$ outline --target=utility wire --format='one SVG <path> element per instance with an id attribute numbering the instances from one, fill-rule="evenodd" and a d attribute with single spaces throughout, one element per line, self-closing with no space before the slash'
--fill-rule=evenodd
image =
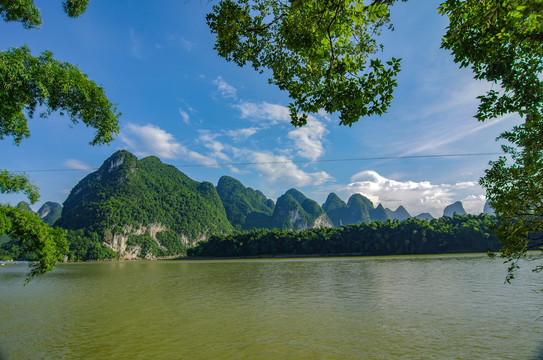
<path id="1" fill-rule="evenodd" d="M 464 157 L 504 155 L 502 153 L 466 153 L 464 154 L 441 154 L 419 155 L 393 156 L 371 157 L 346 158 L 334 159 L 302 160 L 267 161 L 255 162 L 249 162 L 206 164 L 191 164 L 175 165 L 176 168 L 201 167 L 213 167 L 236 166 L 263 165 L 282 164 L 288 164 L 292 163 L 297 164 L 322 163 L 340 162 L 363 161 L 388 160 L 416 159 L 427 158 L 441 158 Z M 100 168 L 95 168 L 73 169 L 43 169 L 9 171 L 13 173 L 32 172 L 57 172 L 80 171 L 95 171 Z"/>

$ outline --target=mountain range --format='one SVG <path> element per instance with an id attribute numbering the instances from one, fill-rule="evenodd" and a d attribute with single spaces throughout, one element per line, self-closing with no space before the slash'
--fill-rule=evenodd
<path id="1" fill-rule="evenodd" d="M 401 205 L 395 210 L 384 208 L 380 203 L 376 206 L 366 197 L 360 194 L 353 194 L 346 203 L 334 193 L 330 193 L 322 206 L 296 189 L 291 189 L 274 201 L 266 197 L 261 191 L 246 187 L 237 179 L 227 176 L 220 177 L 216 187 L 211 183 L 194 181 L 173 166 L 162 163 L 156 156 L 149 156 L 140 160 L 127 151 L 121 149 L 106 159 L 99 169 L 83 178 L 71 191 L 63 205 L 47 202 L 39 209 L 38 214 L 43 220 L 69 230 L 69 239 L 71 244 L 70 257 L 74 259 L 109 257 L 113 254 L 122 258 L 173 256 L 213 234 L 244 230 L 273 228 L 296 231 L 322 227 L 340 227 L 344 225 L 367 223 L 375 221 L 402 221 L 412 216 Z M 464 215 L 465 211 L 460 201 L 445 207 L 444 216 Z M 430 221 L 434 218 L 428 212 L 415 216 L 420 219 Z M 32 211 L 27 203 L 22 202 L 17 206 Z"/>

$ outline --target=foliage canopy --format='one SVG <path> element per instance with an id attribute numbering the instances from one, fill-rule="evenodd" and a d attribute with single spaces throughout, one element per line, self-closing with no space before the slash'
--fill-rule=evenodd
<path id="1" fill-rule="evenodd" d="M 113 103 L 107 98 L 103 89 L 91 80 L 75 66 L 55 59 L 50 51 L 45 51 L 38 57 L 32 56 L 29 47 L 24 46 L 0 51 L 0 141 L 7 137 L 13 137 L 14 144 L 18 146 L 24 138 L 29 137 L 28 119 L 33 117 L 38 107 L 45 109 L 39 116 L 44 117 L 56 111 L 67 115 L 73 123 L 82 122 L 97 131 L 90 145 L 105 144 L 111 142 L 119 130 L 118 121 L 120 114 Z M 61 259 L 68 250 L 64 230 L 51 228 L 40 220 L 38 216 L 7 205 L 0 205 L 0 235 L 5 234 L 24 245 L 27 251 L 35 253 L 37 262 L 32 265 L 28 278 L 52 270 L 56 262 Z M 25 29 L 39 28 L 42 22 L 39 10 L 32 0 L 0 0 L 0 15 L 4 21 L 20 22 Z M 0 193 L 24 192 L 32 204 L 39 200 L 38 188 L 33 185 L 25 174 L 14 175 L 5 170 L 0 170 Z M 61 5 L 69 17 L 78 17 L 85 11 L 89 0 L 64 0 Z"/>
<path id="2" fill-rule="evenodd" d="M 492 162 L 480 182 L 487 192 L 487 196 L 500 219 L 496 232 L 504 246 L 500 251 L 510 264 L 507 281 L 514 277 L 513 271 L 518 267 L 517 260 L 525 255 L 527 250 L 541 247 L 543 225 L 543 122 L 543 2 L 539 0 L 482 1 L 472 0 L 448 0 L 440 6 L 439 11 L 450 18 L 450 24 L 445 35 L 442 45 L 453 53 L 455 61 L 463 67 L 471 67 L 477 79 L 487 80 L 499 85 L 498 89 L 491 89 L 484 95 L 479 96 L 480 103 L 476 117 L 480 122 L 516 113 L 523 119 L 523 123 L 504 133 L 497 139 L 505 139 L 510 145 L 502 146 L 505 155 Z"/>
<path id="3" fill-rule="evenodd" d="M 221 0 L 207 17 L 208 24 L 216 37 L 215 48 L 220 56 L 241 66 L 249 62 L 257 71 L 271 70 L 269 82 L 288 92 L 291 99 L 290 110 L 293 125 L 302 127 L 307 121 L 307 114 L 321 110 L 340 113 L 340 124 L 351 125 L 362 116 L 382 114 L 390 104 L 396 76 L 400 69 L 399 60 L 393 58 L 384 64 L 374 56 L 379 48 L 375 38 L 386 24 L 391 28 L 389 8 L 396 0 L 376 0 L 368 3 L 358 0 L 296 1 L 262 0 Z M 449 24 L 442 41 L 442 48 L 449 50 L 460 67 L 470 67 L 476 79 L 485 80 L 498 85 L 479 97 L 480 103 L 475 118 L 484 121 L 518 113 L 523 123 L 499 136 L 512 144 L 503 147 L 506 156 L 490 163 L 490 167 L 480 182 L 487 192 L 487 196 L 500 219 L 496 232 L 504 245 L 502 254 L 511 264 L 509 278 L 516 267 L 516 262 L 532 246 L 541 246 L 543 225 L 542 199 L 543 131 L 543 2 L 539 0 L 445 0 L 438 8 L 439 14 L 449 17 Z"/>
<path id="4" fill-rule="evenodd" d="M 238 0 L 221 0 L 206 17 L 212 33 L 216 34 L 215 48 L 220 56 L 241 66 L 249 63 L 257 71 L 271 70 L 269 82 L 288 92 L 293 101 L 289 106 L 292 125 L 299 126 L 306 124 L 308 113 L 315 113 L 322 109 L 330 113 L 339 112 L 340 124 L 350 126 L 362 116 L 383 114 L 391 103 L 393 89 L 397 84 L 395 77 L 400 69 L 400 60 L 393 58 L 385 62 L 374 56 L 380 48 L 375 38 L 390 19 L 389 7 L 395 0 L 372 1 L 368 6 L 361 1 L 339 0 L 316 1 Z"/>

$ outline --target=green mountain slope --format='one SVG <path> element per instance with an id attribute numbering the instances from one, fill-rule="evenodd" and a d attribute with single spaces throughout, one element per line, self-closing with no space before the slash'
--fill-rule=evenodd
<path id="1" fill-rule="evenodd" d="M 322 207 L 326 212 L 336 228 L 345 225 L 368 223 L 376 221 L 385 222 L 389 220 L 397 219 L 401 221 L 410 217 L 410 216 L 402 205 L 395 212 L 385 208 L 380 203 L 376 208 L 368 198 L 360 194 L 354 194 L 349 198 L 347 203 L 341 200 L 335 193 L 331 193 Z"/>
<path id="2" fill-rule="evenodd" d="M 278 198 L 272 217 L 272 223 L 274 228 L 289 230 L 303 230 L 320 227 L 330 227 L 334 225 L 325 212 L 317 202 L 308 198 L 302 193 L 295 189 L 290 189 L 285 194 Z"/>
<path id="3" fill-rule="evenodd" d="M 370 209 L 369 214 L 370 212 L 370 217 L 371 221 L 378 221 L 385 222 L 390 219 L 385 209 L 382 205 L 383 204 L 379 204 L 375 209 Z"/>
<path id="4" fill-rule="evenodd" d="M 402 221 L 407 219 L 411 217 L 411 216 L 403 206 L 399 206 L 395 211 L 393 211 L 389 209 L 385 209 L 390 220 L 395 220 Z"/>
<path id="5" fill-rule="evenodd" d="M 272 216 L 275 203 L 270 199 L 266 198 L 262 192 L 250 188 L 246 188 L 239 180 L 228 176 L 222 176 L 219 180 L 217 186 L 217 192 L 223 203 L 227 217 L 231 224 L 238 230 L 249 230 L 253 228 L 258 228 L 267 227 L 266 217 Z"/>
<path id="6" fill-rule="evenodd" d="M 30 204 L 25 201 L 21 201 L 15 206 L 18 208 L 22 210 L 24 210 L 28 211 L 32 213 L 36 213 L 31 209 Z"/>
<path id="7" fill-rule="evenodd" d="M 454 203 L 449 205 L 444 209 L 443 216 L 454 217 L 454 214 L 462 215 L 466 215 L 466 212 L 461 201 L 457 201 Z"/>
<path id="8" fill-rule="evenodd" d="M 334 193 L 330 193 L 327 198 L 325 202 L 322 206 L 323 209 L 327 214 L 333 223 L 334 227 L 340 227 L 347 224 L 343 223 L 349 215 L 349 208 L 346 203 L 342 200 Z"/>
<path id="9" fill-rule="evenodd" d="M 62 217 L 55 224 L 73 231 L 68 237 L 72 244 L 70 256 L 76 259 L 108 257 L 112 249 L 119 257 L 150 257 L 172 255 L 182 253 L 185 248 L 212 234 L 232 231 L 232 227 L 227 218 L 222 202 L 215 188 L 211 183 L 194 181 L 173 166 L 164 164 L 156 157 L 152 156 L 139 160 L 129 152 L 122 150 L 115 153 L 95 172 L 88 175 L 75 186 L 63 205 Z M 85 249 L 85 239 L 91 239 L 94 245 Z M 104 245 L 100 249 L 97 245 Z"/>
<path id="10" fill-rule="evenodd" d="M 47 202 L 42 205 L 38 211 L 39 217 L 46 223 L 51 226 L 53 226 L 57 220 L 61 217 L 62 209 L 62 205 L 58 203 L 54 202 Z"/>

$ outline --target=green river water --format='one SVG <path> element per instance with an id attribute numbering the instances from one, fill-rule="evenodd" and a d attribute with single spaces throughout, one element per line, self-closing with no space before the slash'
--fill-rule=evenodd
<path id="1" fill-rule="evenodd" d="M 0 267 L 0 358 L 12 360 L 23 359 L 525 359 L 536 358 L 543 342 L 543 275 L 530 273 L 532 263 L 526 262 L 511 286 L 504 284 L 506 267 L 500 259 L 491 259 L 483 255 L 451 255 L 447 256 L 361 258 L 279 259 L 201 261 L 143 261 L 59 264 L 54 272 L 23 287 L 26 265 Z"/>

